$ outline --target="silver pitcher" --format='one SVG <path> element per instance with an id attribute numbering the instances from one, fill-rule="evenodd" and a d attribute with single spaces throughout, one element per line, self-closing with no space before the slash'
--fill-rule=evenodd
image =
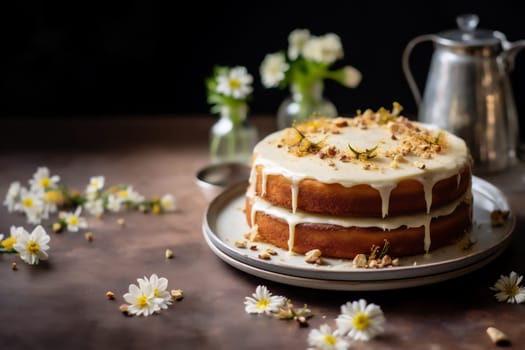
<path id="1" fill-rule="evenodd" d="M 410 41 L 403 52 L 402 67 L 406 78 L 418 106 L 418 119 L 423 122 L 434 124 L 463 138 L 469 147 L 474 161 L 474 171 L 481 173 L 495 172 L 505 169 L 516 161 L 517 146 L 519 139 L 519 127 L 516 109 L 508 74 L 513 68 L 515 57 L 519 50 L 525 47 L 525 40 L 510 43 L 502 32 L 478 29 L 479 18 L 475 15 L 464 15 L 457 18 L 458 29 L 418 36 Z M 433 41 L 434 50 L 422 100 L 409 66 L 410 54 L 416 45 L 426 41 Z"/>

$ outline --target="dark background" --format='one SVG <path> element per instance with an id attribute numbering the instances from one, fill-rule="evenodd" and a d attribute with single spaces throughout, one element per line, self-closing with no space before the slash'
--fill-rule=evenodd
<path id="1" fill-rule="evenodd" d="M 106 2 L 80 2 L 56 4 L 19 1 L 1 10 L 0 116 L 80 116 L 151 115 L 210 114 L 203 81 L 211 72 L 214 64 L 245 65 L 255 78 L 251 114 L 273 114 L 288 91 L 262 88 L 257 70 L 265 54 L 287 48 L 288 33 L 297 28 L 307 28 L 317 35 L 333 32 L 341 37 L 346 57 L 336 63 L 335 68 L 349 63 L 363 72 L 363 82 L 355 89 L 346 88 L 327 80 L 325 94 L 334 102 L 341 114 L 349 115 L 359 108 L 389 107 L 394 100 L 405 106 L 406 114 L 416 114 L 416 106 L 401 69 L 402 52 L 409 40 L 419 35 L 456 28 L 455 16 L 466 13 L 477 13 L 480 17 L 480 27 L 502 31 L 512 41 L 525 39 L 525 22 L 519 1 L 480 2 L 476 1 L 302 1 L 214 2 L 194 1 L 163 4 L 153 1 Z M 519 54 L 511 79 L 521 124 L 525 125 L 525 54 Z M 433 46 L 427 43 L 417 47 L 410 62 L 421 88 L 425 82 Z"/>

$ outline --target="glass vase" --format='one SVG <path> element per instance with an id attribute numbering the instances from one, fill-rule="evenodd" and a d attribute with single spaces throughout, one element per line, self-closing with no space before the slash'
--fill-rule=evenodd
<path id="1" fill-rule="evenodd" d="M 212 163 L 223 163 L 234 162 L 250 164 L 252 155 L 253 148 L 258 140 L 258 133 L 256 127 L 247 118 L 248 109 L 246 104 L 241 104 L 234 106 L 222 106 L 220 112 L 220 116 L 217 122 L 211 127 L 210 134 L 210 159 Z"/>
<path id="2" fill-rule="evenodd" d="M 281 129 L 292 126 L 294 122 L 298 123 L 306 121 L 313 115 L 328 117 L 337 117 L 337 110 L 334 104 L 329 100 L 323 96 L 323 90 L 324 86 L 322 81 L 317 81 L 307 86 L 291 83 L 291 96 L 285 99 L 278 108 L 277 115 L 277 128 Z"/>

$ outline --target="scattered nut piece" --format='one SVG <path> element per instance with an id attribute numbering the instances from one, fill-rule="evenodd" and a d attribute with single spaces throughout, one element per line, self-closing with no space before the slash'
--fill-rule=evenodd
<path id="1" fill-rule="evenodd" d="M 165 254 L 166 259 L 171 259 L 175 256 L 174 255 L 171 249 L 166 249 Z"/>
<path id="2" fill-rule="evenodd" d="M 93 234 L 90 230 L 89 232 L 86 232 L 85 235 L 84 234 L 86 240 L 90 242 L 93 241 Z"/>
<path id="3" fill-rule="evenodd" d="M 295 317 L 294 315 L 294 320 L 299 323 L 300 327 L 307 327 L 308 325 L 308 323 L 306 317 L 302 316 L 300 316 L 296 315 Z"/>
<path id="4" fill-rule="evenodd" d="M 367 258 L 365 254 L 357 254 L 354 258 L 352 262 L 353 267 L 366 267 L 368 262 L 367 263 Z"/>
<path id="5" fill-rule="evenodd" d="M 322 253 L 321 250 L 317 249 L 315 249 L 308 251 L 305 255 L 305 262 L 312 264 L 317 263 L 318 263 L 318 261 L 321 257 Z"/>
<path id="6" fill-rule="evenodd" d="M 257 245 L 250 245 L 249 249 L 253 251 L 257 251 L 258 249 Z"/>
<path id="7" fill-rule="evenodd" d="M 396 258 L 392 260 L 392 266 L 398 266 L 400 265 L 400 261 L 399 258 Z"/>
<path id="8" fill-rule="evenodd" d="M 371 268 L 377 268 L 379 264 L 377 261 L 378 260 L 372 259 L 374 260 L 370 260 L 368 263 L 368 267 Z"/>
<path id="9" fill-rule="evenodd" d="M 267 252 L 266 251 L 264 252 L 259 254 L 258 257 L 261 259 L 265 260 L 269 260 L 271 259 L 271 255 Z"/>
<path id="10" fill-rule="evenodd" d="M 58 222 L 54 222 L 56 223 L 53 223 L 52 228 L 55 233 L 59 233 L 62 229 L 62 225 Z"/>
<path id="11" fill-rule="evenodd" d="M 500 346 L 510 346 L 511 344 L 510 340 L 508 339 L 507 335 L 500 330 L 494 327 L 488 327 L 486 331 L 491 340 L 495 345 Z"/>
<path id="12" fill-rule="evenodd" d="M 234 242 L 234 246 L 238 248 L 243 248 L 243 249 L 247 247 L 247 241 L 243 239 L 244 240 L 237 240 Z"/>
<path id="13" fill-rule="evenodd" d="M 17 271 L 18 269 L 16 262 L 12 262 L 11 267 L 11 268 L 13 271 Z"/>
<path id="14" fill-rule="evenodd" d="M 510 214 L 510 211 L 506 210 L 504 210 L 496 209 L 491 212 L 491 225 L 494 227 L 498 227 L 503 226 Z"/>
<path id="15" fill-rule="evenodd" d="M 106 294 L 105 294 L 108 299 L 112 300 L 116 297 L 114 297 L 114 293 L 111 291 L 107 291 Z"/>
<path id="16" fill-rule="evenodd" d="M 118 220 L 117 218 L 117 223 L 119 226 L 123 226 L 125 225 L 125 221 L 124 218 L 119 218 Z"/>
<path id="17" fill-rule="evenodd" d="M 415 166 L 420 169 L 425 169 L 426 167 L 425 163 L 419 161 L 415 161 L 417 162 L 414 162 L 414 166 Z"/>
<path id="18" fill-rule="evenodd" d="M 277 255 L 277 252 L 272 248 L 268 248 L 264 251 L 267 253 L 271 255 Z"/>
<path id="19" fill-rule="evenodd" d="M 173 300 L 178 301 L 183 299 L 183 291 L 180 289 L 174 289 L 170 291 Z"/>
<path id="20" fill-rule="evenodd" d="M 387 254 L 386 254 L 382 257 L 380 265 L 381 264 L 383 266 L 387 266 L 392 264 L 392 260 L 390 256 Z"/>
<path id="21" fill-rule="evenodd" d="M 125 316 L 129 316 L 128 309 L 128 304 L 121 304 L 119 307 L 119 311 L 125 315 Z"/>

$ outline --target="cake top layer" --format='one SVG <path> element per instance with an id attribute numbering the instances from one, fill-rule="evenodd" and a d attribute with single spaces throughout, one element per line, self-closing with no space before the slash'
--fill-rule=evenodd
<path id="1" fill-rule="evenodd" d="M 398 115 L 401 109 L 397 103 L 391 112 L 383 108 L 377 111 L 367 110 L 353 118 L 317 118 L 305 123 L 272 133 L 257 144 L 254 150 L 254 165 L 262 164 L 266 173 L 278 173 L 295 180 L 310 178 L 326 183 L 339 183 L 346 186 L 365 184 L 381 186 L 394 184 L 404 179 L 415 179 L 425 182 L 431 182 L 457 174 L 470 162 L 470 156 L 465 142 L 460 138 L 448 132 L 429 125 L 411 121 Z"/>

